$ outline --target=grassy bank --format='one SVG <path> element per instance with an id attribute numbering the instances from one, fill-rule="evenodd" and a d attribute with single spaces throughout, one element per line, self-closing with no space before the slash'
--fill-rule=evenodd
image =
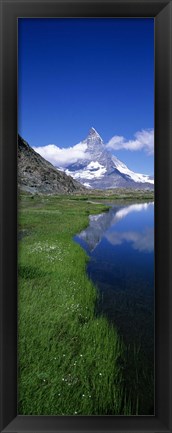
<path id="1" fill-rule="evenodd" d="M 108 198 L 109 203 L 112 200 L 125 201 L 133 201 L 135 202 L 140 201 L 138 202 L 147 201 L 153 201 L 154 199 L 154 190 L 137 190 L 122 188 L 114 188 L 116 189 L 98 190 L 88 190 L 88 189 L 83 192 L 82 195 L 78 193 L 73 196 L 72 198 L 76 200 L 79 198 L 81 200 L 94 199 L 98 199 L 103 200 Z"/>
<path id="2" fill-rule="evenodd" d="M 19 202 L 19 294 L 18 298 L 19 314 L 19 413 L 35 415 L 70 415 L 127 414 L 132 411 L 124 397 L 122 371 L 119 362 L 123 355 L 123 348 L 116 331 L 109 324 L 105 318 L 95 316 L 96 289 L 88 279 L 85 272 L 87 257 L 85 253 L 72 239 L 73 235 L 80 231 L 88 225 L 88 215 L 101 212 L 105 206 L 90 203 L 83 200 L 72 200 L 66 197 L 44 197 L 23 195 Z"/>
<path id="3" fill-rule="evenodd" d="M 153 380 L 152 373 L 138 346 L 124 347 L 115 328 L 110 324 L 106 318 L 95 314 L 95 307 L 98 295 L 96 289 L 88 278 L 85 271 L 88 258 L 82 248 L 72 240 L 74 235 L 87 226 L 89 214 L 99 213 L 108 208 L 102 204 L 90 200 L 90 196 L 79 197 L 73 196 L 44 196 L 21 194 L 19 201 L 19 254 L 18 258 L 19 292 L 18 301 L 19 309 L 19 378 L 19 414 L 34 415 L 103 415 L 113 414 L 120 415 L 153 414 L 151 407 L 153 399 Z M 94 199 L 100 199 L 95 195 Z"/>

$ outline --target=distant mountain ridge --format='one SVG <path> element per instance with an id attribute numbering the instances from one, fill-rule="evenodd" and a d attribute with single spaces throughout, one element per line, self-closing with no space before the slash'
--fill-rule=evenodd
<path id="1" fill-rule="evenodd" d="M 52 164 L 47 161 L 34 150 L 30 146 L 19 134 L 18 136 L 18 183 L 19 189 L 25 191 L 33 193 L 40 193 L 51 194 L 66 193 L 81 192 L 85 190 L 84 186 L 63 172 L 56 169 Z"/>
<path id="2" fill-rule="evenodd" d="M 85 149 L 86 146 L 85 158 L 74 163 L 68 165 L 65 169 L 66 174 L 68 174 L 88 188 L 104 189 L 119 188 L 146 189 L 154 189 L 154 181 L 152 177 L 147 175 L 133 172 L 122 162 L 108 151 L 101 137 L 96 130 L 92 126 L 86 139 L 79 143 Z"/>

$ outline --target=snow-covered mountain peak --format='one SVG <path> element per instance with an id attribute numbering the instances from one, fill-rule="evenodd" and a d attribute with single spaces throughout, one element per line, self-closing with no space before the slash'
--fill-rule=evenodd
<path id="1" fill-rule="evenodd" d="M 99 134 L 94 127 L 91 127 L 89 131 L 89 135 L 87 136 L 92 136 L 96 137 L 101 138 Z"/>
<path id="2" fill-rule="evenodd" d="M 98 132 L 97 132 L 95 128 L 91 127 L 89 131 L 89 132 L 88 136 L 86 140 L 89 147 L 89 143 L 91 146 L 94 142 L 95 146 L 97 144 L 103 144 L 103 141 L 101 137 Z"/>
<path id="3" fill-rule="evenodd" d="M 78 159 L 75 163 L 69 164 L 66 168 L 66 173 L 79 181 L 89 188 L 107 189 L 108 188 L 149 188 L 147 189 L 153 188 L 154 181 L 147 175 L 136 173 L 131 170 L 121 161 L 116 157 L 110 153 L 98 132 L 97 132 L 93 126 L 89 131 L 88 136 L 80 143 L 80 147 L 84 147 L 84 155 L 82 159 Z"/>

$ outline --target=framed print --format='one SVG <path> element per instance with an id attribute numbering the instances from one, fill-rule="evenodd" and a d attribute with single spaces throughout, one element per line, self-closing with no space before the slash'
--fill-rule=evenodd
<path id="1" fill-rule="evenodd" d="M 1 156 L 2 163 L 1 190 L 2 201 L 1 260 L 1 360 L 1 431 L 125 431 L 172 432 L 171 417 L 171 201 L 171 31 L 172 1 L 128 1 L 96 2 L 22 1 L 8 2 L 1 0 L 2 43 L 1 50 L 1 105 L 2 111 Z"/>
<path id="2" fill-rule="evenodd" d="M 18 414 L 23 415 L 90 415 L 154 415 L 154 248 L 154 141 L 153 137 L 154 107 L 154 18 L 95 18 L 18 18 L 18 238 Z M 136 127 L 133 140 L 124 138 L 132 130 Z M 87 138 L 80 139 L 79 134 L 78 127 Z M 144 127 L 139 131 L 140 117 Z M 46 144 L 46 133 L 48 142 L 62 144 Z"/>

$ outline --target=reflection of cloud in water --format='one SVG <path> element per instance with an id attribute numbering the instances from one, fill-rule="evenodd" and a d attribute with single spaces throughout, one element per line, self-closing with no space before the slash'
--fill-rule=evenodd
<path id="1" fill-rule="evenodd" d="M 123 218 L 129 214 L 129 213 L 134 212 L 139 212 L 145 210 L 147 210 L 149 206 L 154 204 L 152 203 L 146 203 L 142 204 L 136 204 L 130 205 L 121 209 L 117 211 L 116 216 L 116 217 L 118 220 Z"/>
<path id="2" fill-rule="evenodd" d="M 134 204 L 118 209 L 112 208 L 108 213 L 104 213 L 97 215 L 92 215 L 89 217 L 90 221 L 90 226 L 92 226 L 93 227 L 95 222 L 99 221 L 104 223 L 103 225 L 107 227 L 109 227 L 126 217 L 129 214 L 133 212 L 140 212 L 144 210 L 147 210 L 149 206 L 154 206 L 154 203 L 150 202 L 152 203 Z"/>
<path id="3" fill-rule="evenodd" d="M 146 250 L 144 246 L 147 239 L 152 247 L 148 247 L 147 251 L 149 251 L 153 249 L 153 232 L 152 235 L 152 243 L 149 238 L 150 233 L 132 233 L 132 239 L 128 237 L 131 236 L 131 232 L 124 233 L 122 238 L 122 233 L 118 233 L 114 232 L 112 234 L 106 233 L 109 228 L 116 224 L 124 218 L 129 214 L 133 212 L 140 212 L 146 210 L 154 205 L 151 201 L 151 203 L 145 203 L 135 204 L 129 205 L 124 207 L 112 208 L 107 212 L 96 215 L 91 215 L 89 218 L 89 225 L 86 230 L 83 231 L 76 237 L 86 242 L 90 250 L 93 251 L 104 235 L 110 243 L 115 245 L 119 245 L 125 240 L 131 241 L 133 243 L 133 247 L 140 251 L 144 251 Z M 111 236 L 111 241 L 107 238 Z M 114 235 L 113 242 L 112 240 L 113 234 Z M 143 242 L 141 244 L 141 237 Z M 140 245 L 140 247 L 137 246 Z"/>
<path id="4" fill-rule="evenodd" d="M 152 252 L 154 249 L 154 235 L 153 228 L 146 228 L 144 232 L 129 232 L 131 231 L 125 232 L 109 232 L 105 234 L 105 238 L 113 245 L 121 245 L 123 242 L 128 241 L 126 242 L 131 242 L 133 248 L 141 252 Z"/>

